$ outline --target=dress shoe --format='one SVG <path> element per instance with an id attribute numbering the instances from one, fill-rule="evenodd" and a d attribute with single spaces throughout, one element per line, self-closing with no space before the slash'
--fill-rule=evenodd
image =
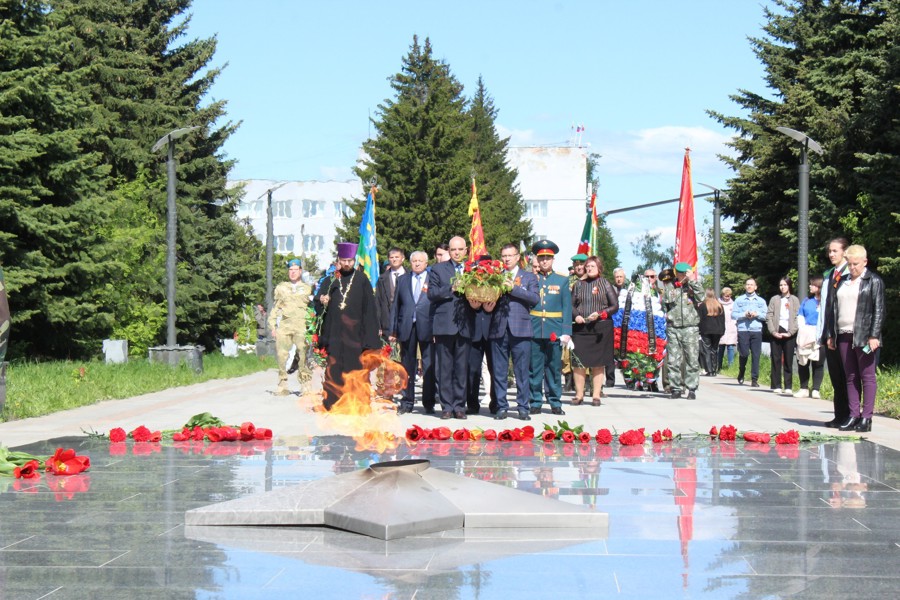
<path id="1" fill-rule="evenodd" d="M 466 414 L 469 415 L 478 415 L 480 411 L 480 406 L 479 408 L 473 407 L 468 407 L 466 410 Z"/>
<path id="2" fill-rule="evenodd" d="M 696 394 L 694 390 L 689 390 L 687 397 L 687 399 L 691 400 L 695 400 L 696 398 Z"/>
<path id="3" fill-rule="evenodd" d="M 465 420 L 467 419 L 467 415 L 465 411 L 455 411 L 454 415 L 456 419 Z"/>
<path id="4" fill-rule="evenodd" d="M 838 426 L 838 430 L 843 431 L 848 431 L 855 430 L 856 426 L 860 423 L 860 417 L 850 417 Z"/>
<path id="5" fill-rule="evenodd" d="M 760 386 L 758 382 L 756 381 L 752 381 L 751 383 L 751 387 L 755 388 L 759 388 Z"/>
<path id="6" fill-rule="evenodd" d="M 402 406 L 398 409 L 397 414 L 400 415 L 411 413 L 413 412 L 411 407 L 406 407 Z"/>
<path id="7" fill-rule="evenodd" d="M 860 432 L 870 432 L 872 428 L 872 418 L 861 418 L 859 422 L 855 427 L 855 431 Z"/>
<path id="8" fill-rule="evenodd" d="M 551 413 L 555 415 L 564 415 L 566 414 L 562 408 L 560 407 L 555 407 L 551 408 Z"/>
<path id="9" fill-rule="evenodd" d="M 435 413 L 436 412 L 434 407 L 426 407 L 424 410 L 425 414 L 428 415 L 434 415 Z"/>
<path id="10" fill-rule="evenodd" d="M 671 392 L 671 398 L 675 399 L 679 399 L 681 396 L 681 390 L 673 389 Z"/>
<path id="11" fill-rule="evenodd" d="M 539 407 L 533 407 L 529 409 L 529 414 L 534 415 L 542 414 L 541 413 L 541 408 Z M 522 412 L 524 411 L 519 411 Z"/>
<path id="12" fill-rule="evenodd" d="M 518 414 L 520 420 L 526 421 L 530 421 L 531 419 L 529 412 L 533 413 L 534 409 L 530 409 L 532 410 L 528 412 L 524 411 L 519 411 Z"/>
<path id="13" fill-rule="evenodd" d="M 500 411 L 495 414 L 494 419 L 496 420 L 504 420 L 508 417 L 508 413 L 505 409 Z"/>
<path id="14" fill-rule="evenodd" d="M 831 428 L 838 428 L 841 423 L 842 422 L 837 419 L 836 418 L 824 423 L 824 427 Z"/>
<path id="15" fill-rule="evenodd" d="M 744 383 L 744 377 L 743 375 L 739 375 L 737 379 L 737 381 L 739 385 L 743 385 Z"/>
<path id="16" fill-rule="evenodd" d="M 448 420 L 452 418 L 453 418 L 453 412 L 451 411 L 444 411 L 441 416 L 442 421 L 443 420 Z"/>

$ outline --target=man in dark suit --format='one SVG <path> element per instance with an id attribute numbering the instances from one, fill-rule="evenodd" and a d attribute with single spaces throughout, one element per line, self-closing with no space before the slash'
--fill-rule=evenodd
<path id="1" fill-rule="evenodd" d="M 417 351 L 421 354 L 423 375 L 422 394 L 422 403 L 426 414 L 433 414 L 435 403 L 435 384 L 432 340 L 431 305 L 427 295 L 428 285 L 428 275 L 426 268 L 428 257 L 424 251 L 415 251 L 410 256 L 411 271 L 398 278 L 395 298 L 393 302 L 390 335 L 390 342 L 400 341 L 401 363 L 408 375 L 408 384 L 403 392 L 398 414 L 411 413 L 415 402 L 414 392 L 417 373 Z"/>
<path id="2" fill-rule="evenodd" d="M 492 413 L 496 413 L 496 398 L 492 383 L 494 368 L 490 347 L 490 332 L 493 314 L 482 306 L 474 311 L 468 370 L 466 409 L 467 414 L 476 415 L 480 413 L 480 389 L 482 382 L 482 365 L 486 356 L 489 376 L 484 382 L 485 390 L 489 393 L 490 399 L 489 408 Z M 492 260 L 490 255 L 479 256 L 476 261 Z"/>
<path id="3" fill-rule="evenodd" d="M 438 394 L 443 409 L 441 419 L 466 419 L 466 385 L 472 326 L 473 311 L 465 297 L 454 290 L 453 279 L 463 271 L 466 249 L 466 241 L 458 236 L 451 239 L 449 243 L 450 260 L 436 264 L 432 268 L 429 275 L 427 296 L 431 303 L 432 327 L 435 342 L 434 353 Z"/>
<path id="4" fill-rule="evenodd" d="M 388 266 L 378 279 L 375 292 L 376 305 L 378 310 L 379 326 L 381 337 L 387 337 L 391 332 L 391 322 L 392 308 L 398 279 L 405 273 L 403 266 L 405 255 L 401 249 L 395 247 L 388 250 Z"/>
<path id="5" fill-rule="evenodd" d="M 530 311 L 539 301 L 537 276 L 518 267 L 519 253 L 515 245 L 507 244 L 501 250 L 501 259 L 514 285 L 510 292 L 501 296 L 496 303 L 485 303 L 484 308 L 492 313 L 490 336 L 493 362 L 493 385 L 497 408 L 495 418 L 501 420 L 506 418 L 509 407 L 507 398 L 508 384 L 508 366 L 511 353 L 517 391 L 516 400 L 518 415 L 523 420 L 530 420 L 530 377 L 531 343 L 533 328 Z"/>

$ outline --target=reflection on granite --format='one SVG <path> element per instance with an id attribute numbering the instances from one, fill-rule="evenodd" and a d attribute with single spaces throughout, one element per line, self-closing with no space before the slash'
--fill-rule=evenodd
<path id="1" fill-rule="evenodd" d="M 32 486 L 0 478 L 0 595 L 3 599 L 148 597 L 159 598 L 506 598 L 518 596 L 643 597 L 658 595 L 697 598 L 892 598 L 900 587 L 900 453 L 868 442 L 823 444 L 790 449 L 692 440 L 636 448 L 518 443 L 429 442 L 383 455 L 356 452 L 352 441 L 337 437 L 271 444 L 161 447 L 136 453 L 82 438 L 48 441 L 21 449 L 47 455 L 63 444 L 91 457 L 92 467 L 82 480 L 50 489 L 47 478 Z M 326 528 L 184 527 L 184 511 L 356 470 L 378 461 L 428 458 L 434 468 L 549 497 L 610 514 L 608 539 L 581 538 L 576 532 L 457 530 L 385 541 Z"/>

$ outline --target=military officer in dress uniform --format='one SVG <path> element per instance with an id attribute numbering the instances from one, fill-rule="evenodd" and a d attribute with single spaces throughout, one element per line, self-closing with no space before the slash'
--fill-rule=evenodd
<path id="1" fill-rule="evenodd" d="M 268 318 L 268 323 L 271 334 L 275 337 L 279 379 L 275 395 L 283 396 L 288 395 L 286 363 L 292 346 L 296 346 L 297 353 L 300 358 L 298 376 L 301 386 L 312 377 L 305 360 L 306 352 L 306 314 L 312 291 L 310 286 L 301 280 L 302 268 L 300 259 L 293 259 L 288 262 L 288 281 L 279 284 L 274 291 L 273 306 Z"/>
<path id="2" fill-rule="evenodd" d="M 552 414 L 565 415 L 561 405 L 561 358 L 562 348 L 568 346 L 572 331 L 572 305 L 568 277 L 552 271 L 554 257 L 560 251 L 556 244 L 548 240 L 542 240 L 532 245 L 532 252 L 536 255 L 538 267 L 536 274 L 538 279 L 539 302 L 531 311 L 533 329 L 530 384 L 530 414 L 540 414 L 545 390 Z"/>

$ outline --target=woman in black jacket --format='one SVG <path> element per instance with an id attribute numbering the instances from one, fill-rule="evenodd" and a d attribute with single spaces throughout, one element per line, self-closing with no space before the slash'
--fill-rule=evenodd
<path id="1" fill-rule="evenodd" d="M 876 371 L 876 353 L 881 346 L 882 329 L 885 318 L 885 296 L 883 280 L 875 273 L 867 269 L 867 253 L 865 247 L 854 245 L 847 248 L 844 256 L 848 261 L 849 277 L 841 279 L 835 292 L 832 317 L 826 324 L 827 345 L 831 349 L 838 349 L 845 370 L 850 417 L 837 428 L 842 431 L 871 432 L 877 386 Z"/>
<path id="2" fill-rule="evenodd" d="M 700 341 L 700 364 L 704 371 L 704 376 L 716 376 L 718 366 L 718 350 L 719 340 L 725 332 L 725 320 L 724 309 L 712 289 L 707 289 L 704 301 L 699 304 L 697 309 L 700 319 L 699 323 Z"/>

